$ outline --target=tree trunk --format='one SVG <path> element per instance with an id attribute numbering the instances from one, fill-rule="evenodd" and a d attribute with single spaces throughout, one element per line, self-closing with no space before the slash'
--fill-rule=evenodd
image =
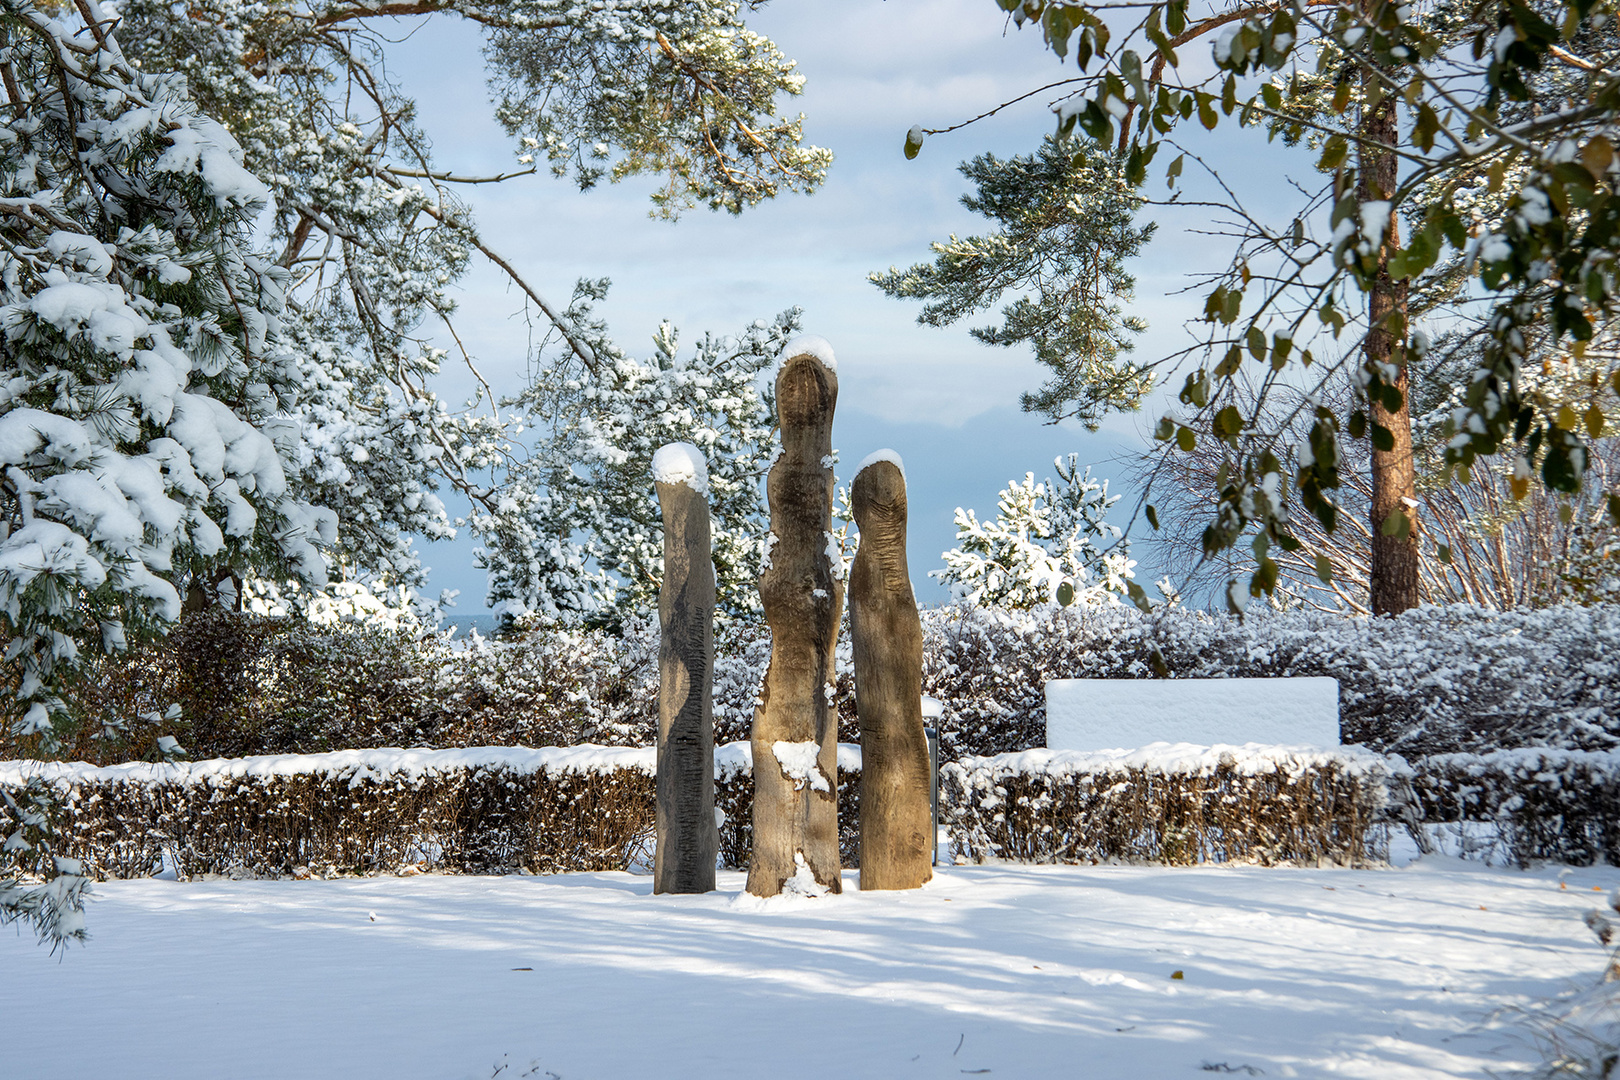
<path id="1" fill-rule="evenodd" d="M 831 430 L 837 394 L 836 374 L 812 354 L 788 357 L 777 376 L 776 395 L 783 452 L 767 475 L 772 544 L 758 587 L 772 638 L 772 653 L 752 731 L 754 794 L 753 841 L 747 888 L 753 895 L 772 896 L 784 891 L 841 892 L 837 823 L 837 715 L 832 702 L 834 653 L 843 597 L 843 584 L 835 575 L 829 549 L 833 487 Z"/>
<path id="2" fill-rule="evenodd" d="M 1398 245 L 1398 220 L 1392 209 L 1385 241 L 1378 252 L 1378 272 L 1366 299 L 1369 328 L 1362 348 L 1365 368 L 1381 370 L 1394 359 L 1399 365 L 1394 384 L 1402 396 L 1401 409 L 1391 412 L 1379 401 L 1369 403 L 1369 423 L 1390 431 L 1395 445 L 1386 451 L 1374 443 L 1371 456 L 1371 517 L 1370 606 L 1374 615 L 1394 615 L 1419 605 L 1419 557 L 1414 458 L 1405 353 L 1397 354 L 1398 335 L 1389 332 L 1392 322 L 1404 328 L 1407 311 L 1407 282 L 1391 280 L 1387 270 L 1389 252 Z M 1397 159 L 1391 152 L 1363 143 L 1359 149 L 1358 203 L 1388 199 L 1397 187 Z M 1364 138 L 1388 146 L 1395 145 L 1399 137 L 1394 96 L 1386 94 L 1377 106 L 1364 114 L 1361 132 Z M 1384 525 L 1396 511 L 1404 513 L 1411 524 L 1405 535 L 1385 535 Z M 1379 85 L 1372 70 L 1362 71 L 1363 91 L 1371 95 Z"/>
<path id="3" fill-rule="evenodd" d="M 860 889 L 916 889 L 931 878 L 933 845 L 929 754 L 921 710 L 922 630 L 906 559 L 907 500 L 904 473 L 893 461 L 880 459 L 860 470 L 852 485 L 853 512 L 861 534 L 849 586 L 855 683 L 862 752 L 860 800 Z"/>
<path id="4" fill-rule="evenodd" d="M 664 531 L 664 575 L 659 594 L 661 636 L 659 656 L 660 681 L 656 781 L 656 849 L 654 869 L 654 893 L 699 893 L 714 890 L 719 834 L 714 813 L 714 741 L 712 715 L 713 630 L 715 575 L 712 560 L 710 518 L 705 492 L 690 482 L 666 482 L 661 475 L 655 485 L 662 512 Z"/>

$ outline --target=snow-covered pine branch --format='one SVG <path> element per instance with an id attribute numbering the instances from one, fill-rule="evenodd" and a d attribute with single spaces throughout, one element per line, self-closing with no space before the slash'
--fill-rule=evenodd
<path id="1" fill-rule="evenodd" d="M 25 746 L 49 755 L 70 715 L 63 688 L 86 655 L 158 633 L 179 618 L 186 589 L 225 570 L 324 584 L 327 569 L 319 546 L 335 539 L 335 515 L 301 498 L 289 482 L 284 403 L 299 375 L 281 323 L 288 272 L 250 250 L 249 233 L 271 194 L 243 165 L 241 151 L 226 130 L 200 114 L 179 77 L 146 73 L 126 62 L 114 37 L 51 16 L 25 0 L 3 0 L 0 21 L 8 45 L 0 65 L 8 101 L 0 131 L 0 504 L 0 635 L 11 693 L 3 719 Z M 48 824 L 36 807 L 22 818 L 33 823 L 0 844 L 0 916 L 32 918 L 44 937 L 78 936 L 73 869 L 49 856 Z"/>
<path id="2" fill-rule="evenodd" d="M 573 423 L 541 386 L 516 416 L 490 408 L 500 392 L 481 382 L 484 399 L 463 410 L 447 409 L 430 388 L 446 353 L 429 343 L 436 332 L 467 342 L 456 330 L 454 288 L 472 259 L 485 258 L 513 282 L 542 332 L 559 338 L 560 351 L 541 365 L 563 381 L 589 384 L 618 350 L 586 311 L 549 302 L 485 236 L 457 192 L 461 181 L 489 179 L 435 163 L 429 136 L 416 121 L 416 104 L 390 76 L 382 18 L 413 16 L 468 20 L 485 28 L 488 68 L 516 160 L 504 183 L 536 172 L 540 163 L 588 188 L 599 180 L 652 172 L 667 178 L 654 200 L 656 212 L 670 217 L 695 204 L 736 211 L 782 191 L 813 190 L 831 160 L 828 151 L 801 144 L 800 120 L 776 115 L 777 97 L 799 94 L 803 79 L 773 43 L 746 30 L 737 0 L 687 2 L 525 0 L 497 5 L 461 0 L 403 3 L 201 0 L 178 7 L 163 0 L 130 0 L 120 7 L 122 36 L 144 69 L 182 72 L 204 112 L 217 117 L 240 142 L 248 169 L 268 181 L 278 264 L 291 273 L 284 322 L 300 366 L 296 392 L 283 401 L 298 484 L 340 515 L 337 557 L 346 570 L 389 589 L 423 580 L 410 537 L 444 538 L 453 528 L 437 492 L 448 483 L 473 502 L 472 527 L 484 538 L 499 592 L 528 598 L 528 606 L 578 610 L 606 585 L 572 556 L 567 535 L 554 542 L 532 528 L 556 501 L 545 469 L 510 469 L 524 454 L 522 433 Z M 490 472 L 525 483 L 496 491 Z"/>

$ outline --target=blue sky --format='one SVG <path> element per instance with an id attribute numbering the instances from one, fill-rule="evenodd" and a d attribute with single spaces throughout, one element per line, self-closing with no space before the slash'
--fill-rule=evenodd
<path id="1" fill-rule="evenodd" d="M 904 457 L 911 485 L 910 564 L 920 600 L 943 601 L 945 592 L 925 576 L 954 543 L 953 512 L 958 505 L 993 514 L 998 490 L 1027 471 L 1049 476 L 1054 456 L 1075 451 L 1103 478 L 1122 475 L 1121 457 L 1148 447 L 1144 433 L 1161 408 L 1111 420 L 1095 435 L 1069 423 L 1052 427 L 1018 410 L 1019 394 L 1040 385 L 1043 372 L 1027 355 L 977 344 L 964 324 L 942 330 L 916 325 L 917 304 L 889 300 L 866 281 L 867 272 L 924 260 L 932 240 L 983 230 L 984 223 L 957 203 L 968 187 L 955 166 L 980 152 L 1027 153 L 1054 127 L 1047 98 L 1037 97 L 957 133 L 930 139 L 917 161 L 906 161 L 900 149 L 909 126 L 944 127 L 1074 71 L 1042 49 L 1038 33 L 1007 28 L 992 0 L 782 0 L 749 17 L 750 26 L 775 40 L 808 78 L 804 96 L 784 107 L 806 113 L 806 139 L 837 154 L 826 184 L 814 197 L 787 196 L 734 217 L 695 210 L 673 225 L 648 218 L 650 179 L 581 192 L 549 177 L 466 189 L 486 238 L 547 296 L 564 302 L 577 276 L 610 277 L 615 283 L 605 310 L 620 345 L 641 355 L 660 320 L 670 319 L 690 342 L 707 330 L 729 333 L 795 304 L 804 309 L 805 331 L 828 338 L 838 354 L 841 391 L 834 440 L 848 465 L 883 446 Z M 435 19 L 425 22 L 390 54 L 391 73 L 416 95 L 441 166 L 462 172 L 510 170 L 516 151 L 491 118 L 475 28 Z M 1182 321 L 1202 308 L 1199 298 L 1173 295 L 1188 285 L 1187 272 L 1223 264 L 1227 246 L 1184 222 L 1165 222 L 1138 269 L 1137 311 L 1151 323 L 1138 352 L 1153 359 L 1187 343 Z M 464 282 L 458 328 L 497 391 L 520 385 L 527 336 L 518 300 L 495 270 L 477 266 Z M 484 575 L 471 566 L 472 539 L 424 546 L 434 588 L 460 589 L 459 614 L 483 611 Z M 448 369 L 441 392 L 457 402 L 471 392 L 470 378 Z M 1245 175 L 1257 166 L 1226 142 L 1209 148 Z M 1145 559 L 1137 575 L 1147 585 L 1159 574 Z"/>

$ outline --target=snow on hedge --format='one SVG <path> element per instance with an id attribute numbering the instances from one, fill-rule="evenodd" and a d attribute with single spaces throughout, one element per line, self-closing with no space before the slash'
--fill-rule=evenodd
<path id="1" fill-rule="evenodd" d="M 18 786 L 32 778 L 55 784 L 88 785 L 119 783 L 187 786 L 245 780 L 324 775 L 357 783 L 368 778 L 415 778 L 464 770 L 501 769 L 521 776 L 536 773 L 607 773 L 626 769 L 650 776 L 655 773 L 656 751 L 651 747 L 622 747 L 585 744 L 565 747 L 479 747 L 437 750 L 388 748 L 211 759 L 196 762 L 132 763 L 98 767 L 81 762 L 0 761 L 0 786 Z"/>
<path id="2" fill-rule="evenodd" d="M 1210 776 L 1220 770 L 1229 770 L 1248 777 L 1281 770 L 1296 772 L 1330 765 L 1347 775 L 1379 780 L 1392 777 L 1411 777 L 1412 769 L 1404 760 L 1353 746 L 1326 749 L 1314 746 L 1291 746 L 1259 743 L 1202 745 L 1190 743 L 1155 742 L 1135 749 L 1095 751 L 1036 749 L 990 756 L 964 758 L 954 765 L 968 773 L 985 772 L 994 775 L 1024 774 L 1057 777 L 1128 770 L 1156 775 Z"/>

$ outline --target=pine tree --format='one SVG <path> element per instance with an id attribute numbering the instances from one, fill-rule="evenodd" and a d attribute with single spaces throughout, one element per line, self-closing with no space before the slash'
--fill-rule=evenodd
<path id="1" fill-rule="evenodd" d="M 917 320 L 923 325 L 946 326 L 985 309 L 1012 293 L 999 326 L 973 328 L 969 333 L 986 344 L 1004 347 L 1031 346 L 1037 361 L 1052 371 L 1052 380 L 1037 393 L 1023 395 L 1023 408 L 1056 420 L 1073 415 L 1093 430 L 1108 411 L 1134 409 L 1153 384 L 1152 370 L 1127 358 L 1146 322 L 1121 310 L 1134 294 L 1134 280 L 1125 265 L 1153 235 L 1154 225 L 1133 223 L 1141 201 L 1124 182 L 1121 162 L 1113 154 L 1046 138 L 1037 153 L 1003 160 L 990 153 L 960 165 L 960 172 L 976 186 L 961 204 L 1000 226 L 995 233 L 934 243 L 935 262 L 870 274 L 869 279 L 891 297 L 928 300 Z"/>
<path id="2" fill-rule="evenodd" d="M 298 363 L 283 329 L 287 270 L 251 253 L 251 225 L 271 194 L 243 165 L 240 150 L 225 130 L 198 112 L 178 77 L 143 72 L 130 63 L 87 0 L 78 19 L 52 17 L 25 0 L 0 1 L 0 81 L 7 97 L 0 151 L 0 498 L 0 637 L 3 641 L 9 745 L 50 755 L 60 726 L 73 720 L 63 689 L 86 656 L 160 633 L 180 616 L 183 583 L 228 569 L 323 585 L 326 569 L 320 546 L 335 539 L 336 516 L 302 499 L 288 477 L 297 466 L 285 442 L 282 405 L 299 382 Z M 52 854 L 40 790 L 0 810 L 0 917 L 29 917 L 49 939 L 83 936 L 76 912 L 76 867 Z"/>
<path id="3" fill-rule="evenodd" d="M 1189 124 L 1239 139 L 1246 127 L 1284 145 L 1312 148 L 1320 182 L 1283 201 L 1239 173 L 1215 174 L 1201 210 L 1217 206 L 1233 242 L 1229 264 L 1207 278 L 1202 330 L 1193 346 L 1165 359 L 1187 365 L 1179 403 L 1154 428 L 1167 453 L 1196 452 L 1201 441 L 1219 443 L 1224 462 L 1211 478 L 1215 506 L 1202 535 L 1202 556 L 1219 561 L 1244 542 L 1255 554 L 1246 589 L 1231 590 L 1232 607 L 1276 589 L 1280 569 L 1272 551 L 1298 552 L 1294 520 L 1307 513 L 1328 533 L 1339 527 L 1345 437 L 1369 442 L 1370 607 L 1391 614 L 1418 603 L 1420 577 L 1411 370 L 1430 344 L 1418 317 L 1470 305 L 1489 310 L 1457 403 L 1444 419 L 1443 478 L 1463 478 L 1504 454 L 1520 491 L 1535 471 L 1549 491 L 1572 496 L 1594 477 L 1588 447 L 1620 392 L 1620 370 L 1599 368 L 1581 410 L 1527 377 L 1550 352 L 1580 355 L 1620 308 L 1620 283 L 1611 270 L 1620 241 L 1620 162 L 1614 141 L 1619 85 L 1613 12 L 1584 0 L 1323 4 L 1244 3 L 1208 14 L 1190 13 L 1186 0 L 1154 0 L 1121 22 L 1107 5 L 1049 0 L 995 0 L 1016 25 L 1037 25 L 1049 48 L 1078 66 L 1056 108 L 1060 136 L 1118 156 L 1124 181 L 1137 190 L 1155 173 L 1174 189 L 1192 156 L 1177 143 Z M 1325 389 L 1346 371 L 1354 378 L 1349 408 L 1313 404 L 1298 442 L 1267 400 L 1300 384 Z M 1589 493 L 1620 526 L 1620 490 Z M 931 131 L 917 127 L 905 139 L 913 157 Z"/>
<path id="4" fill-rule="evenodd" d="M 1106 521 L 1106 513 L 1120 498 L 1107 495 L 1107 481 L 1093 481 L 1088 468 L 1081 472 L 1077 454 L 1055 460 L 1058 478 L 1036 483 L 1032 472 L 1020 482 L 1012 482 L 1000 493 L 996 518 L 981 523 L 972 509 L 956 511 L 959 547 L 943 553 L 946 569 L 930 573 L 951 587 L 954 597 L 972 605 L 1025 609 L 1052 603 L 1103 603 L 1127 591 L 1135 564 L 1128 557 L 1129 547 L 1120 530 Z"/>
<path id="5" fill-rule="evenodd" d="M 283 403 L 287 443 L 296 448 L 294 482 L 339 513 L 335 563 L 387 586 L 422 582 L 410 537 L 439 538 L 453 531 L 439 493 L 449 483 L 474 503 L 469 522 L 484 541 L 498 596 L 577 611 L 602 584 L 554 534 L 533 530 L 565 500 L 547 487 L 558 469 L 510 466 L 533 444 L 566 440 L 575 415 L 556 411 L 552 387 L 536 387 L 523 405 L 497 406 L 513 389 L 487 386 L 467 410 L 448 409 L 431 387 L 448 354 L 429 343 L 436 332 L 460 344 L 453 289 L 472 259 L 487 259 L 507 276 L 554 346 L 536 366 L 548 379 L 581 387 L 616 377 L 617 351 L 585 306 L 549 303 L 486 238 L 457 193 L 465 184 L 511 183 L 545 170 L 586 187 L 641 174 L 660 175 L 653 212 L 670 219 L 695 206 L 736 213 L 778 193 L 813 190 L 825 175 L 831 153 L 802 143 L 802 117 L 776 115 L 777 98 L 798 94 L 804 78 L 772 42 L 747 30 L 738 0 L 651 0 L 377 3 L 283 0 L 131 0 L 121 6 L 122 34 L 146 69 L 183 73 L 202 109 L 220 120 L 240 142 L 248 170 L 267 179 L 278 265 L 288 270 L 286 327 L 301 365 L 298 393 Z M 394 17 L 427 14 L 438 20 L 465 19 L 482 27 L 496 117 L 512 136 L 513 166 L 497 176 L 470 175 L 437 163 L 413 102 L 389 76 L 386 31 Z"/>
<path id="6" fill-rule="evenodd" d="M 528 458 L 504 475 L 500 490 L 514 501 L 498 510 L 509 518 L 480 520 L 476 525 L 484 536 L 519 540 L 487 542 L 481 559 L 491 574 L 491 600 L 510 613 L 532 612 L 545 618 L 580 617 L 614 623 L 655 603 L 662 576 L 661 521 L 650 481 L 652 456 L 660 445 L 681 440 L 698 446 L 708 461 L 718 616 L 723 619 L 758 613 L 757 579 L 767 531 L 761 481 L 775 448 L 773 401 L 761 378 L 800 325 L 796 308 L 770 322 L 757 321 L 735 337 L 704 336 L 690 357 L 680 358 L 678 331 L 666 322 L 654 337 L 652 357 L 640 361 L 599 340 L 597 377 L 568 379 L 544 370 L 536 374 L 531 391 L 507 404 L 524 412 L 574 417 L 570 424 L 553 426 Z M 590 325 L 583 303 L 600 292 L 587 288 L 573 306 L 578 325 Z M 545 492 L 522 504 L 508 492 Z"/>

